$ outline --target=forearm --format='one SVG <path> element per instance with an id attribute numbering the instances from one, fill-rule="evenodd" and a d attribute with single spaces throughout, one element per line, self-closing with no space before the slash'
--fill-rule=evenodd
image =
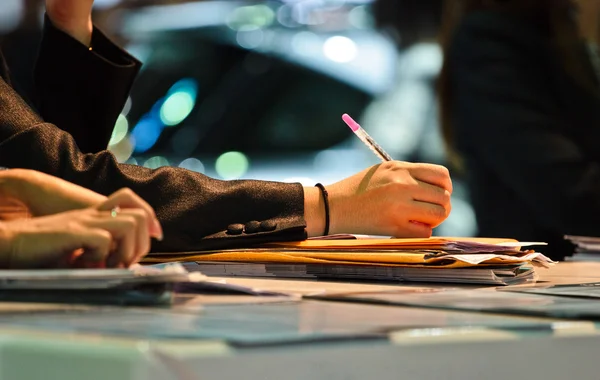
<path id="1" fill-rule="evenodd" d="M 25 206 L 32 215 L 39 216 L 50 215 L 66 211 L 84 208 L 99 204 L 104 201 L 106 197 L 81 187 L 74 185 L 59 178 L 50 176 L 46 174 L 32 170 L 22 169 L 13 169 L 0 172 L 0 196 L 2 200 L 13 201 L 17 201 Z"/>

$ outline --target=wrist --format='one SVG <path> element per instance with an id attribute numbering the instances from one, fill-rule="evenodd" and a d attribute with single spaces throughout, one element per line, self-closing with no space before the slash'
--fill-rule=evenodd
<path id="1" fill-rule="evenodd" d="M 307 233 L 309 237 L 322 235 L 325 227 L 325 209 L 324 202 L 320 190 L 316 187 L 304 187 L 304 216 L 306 223 Z"/>
<path id="2" fill-rule="evenodd" d="M 356 222 L 357 218 L 365 217 L 367 212 L 363 200 L 356 199 L 356 196 L 345 187 L 339 183 L 335 183 L 327 186 L 330 218 L 329 234 L 352 233 L 363 233 L 360 228 L 357 228 Z"/>

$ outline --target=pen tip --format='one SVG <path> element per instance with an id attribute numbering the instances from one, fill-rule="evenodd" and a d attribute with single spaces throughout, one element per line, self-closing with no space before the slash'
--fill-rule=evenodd
<path id="1" fill-rule="evenodd" d="M 359 128 L 360 130 L 360 125 L 355 121 L 347 114 L 343 114 L 342 117 L 342 119 L 348 126 L 353 132 L 356 132 Z"/>

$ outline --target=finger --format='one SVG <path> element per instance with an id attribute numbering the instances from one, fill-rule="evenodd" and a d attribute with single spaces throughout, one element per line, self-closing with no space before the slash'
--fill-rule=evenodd
<path id="1" fill-rule="evenodd" d="M 440 205 L 446 207 L 450 204 L 451 200 L 451 195 L 449 191 L 440 187 L 432 185 L 428 183 L 418 181 L 418 187 L 413 195 L 413 199 L 417 201 Z"/>
<path id="2" fill-rule="evenodd" d="M 446 190 L 451 194 L 453 190 L 453 186 L 448 169 L 444 167 L 439 165 L 427 164 L 416 164 L 410 168 L 410 172 L 413 177 L 418 180 L 432 185 L 440 187 Z"/>
<path id="3" fill-rule="evenodd" d="M 400 238 L 427 238 L 431 237 L 433 231 L 431 226 L 427 224 L 422 223 L 413 221 L 407 221 L 401 225 L 395 237 Z"/>
<path id="4" fill-rule="evenodd" d="M 163 237 L 163 232 L 162 227 L 156 216 L 153 208 L 145 201 L 131 190 L 127 188 L 124 188 L 114 193 L 104 202 L 98 207 L 98 210 L 107 211 L 116 207 L 125 208 L 138 208 L 144 210 L 148 216 L 148 228 L 151 235 L 161 241 Z"/>
<path id="5" fill-rule="evenodd" d="M 138 261 L 148 253 L 150 248 L 150 237 L 148 229 L 147 230 L 148 218 L 147 213 L 139 209 L 126 209 L 121 211 L 121 216 L 130 216 L 136 220 L 136 231 L 135 235 L 136 239 L 134 254 L 130 262 L 124 264 L 128 267 L 132 264 Z"/>
<path id="6" fill-rule="evenodd" d="M 409 208 L 407 215 L 407 220 L 409 220 L 426 224 L 434 228 L 441 224 L 448 216 L 448 210 L 442 206 L 425 202 L 413 201 Z"/>
<path id="7" fill-rule="evenodd" d="M 104 267 L 111 250 L 111 246 L 113 239 L 112 235 L 107 231 L 103 229 L 89 228 L 84 228 L 71 235 L 71 237 L 66 237 L 77 241 L 76 245 L 83 248 L 83 252 L 72 263 L 73 266 L 82 267 Z"/>
<path id="8" fill-rule="evenodd" d="M 107 267 L 116 267 L 125 266 L 133 260 L 136 255 L 137 232 L 138 234 L 137 221 L 133 216 L 124 214 L 123 211 L 114 218 L 109 212 L 102 212 L 97 214 L 95 218 L 83 222 L 87 227 L 101 229 L 109 232 L 112 236 L 113 240 L 116 244 L 106 261 Z"/>

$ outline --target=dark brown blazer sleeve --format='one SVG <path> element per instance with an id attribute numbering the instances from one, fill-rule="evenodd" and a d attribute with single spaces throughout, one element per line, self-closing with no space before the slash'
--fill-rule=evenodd
<path id="1" fill-rule="evenodd" d="M 4 81 L 0 79 L 0 166 L 38 170 L 64 179 L 106 195 L 124 187 L 131 188 L 154 207 L 163 226 L 166 238 L 152 247 L 153 252 L 178 251 L 238 247 L 262 242 L 306 239 L 303 189 L 300 184 L 279 183 L 260 181 L 221 181 L 184 169 L 166 167 L 154 170 L 132 165 L 119 164 L 111 153 L 93 146 L 93 138 L 108 140 L 107 129 L 111 130 L 129 89 L 134 73 L 121 71 L 118 62 L 104 65 L 98 63 L 106 58 L 98 55 L 89 60 L 88 50 L 79 45 L 63 45 L 46 33 L 47 45 L 42 50 L 38 64 L 48 66 L 37 71 L 43 116 L 60 124 L 61 129 L 38 116 Z M 82 153 L 71 134 L 66 131 L 76 134 L 91 153 Z M 99 78 L 111 78 L 114 82 L 110 87 Z M 122 74 L 124 82 L 116 80 Z M 49 46 L 58 48 L 50 52 Z"/>
<path id="2" fill-rule="evenodd" d="M 80 150 L 85 153 L 98 152 L 107 148 L 116 121 L 125 103 L 134 80 L 141 66 L 139 61 L 115 45 L 99 30 L 95 27 L 92 37 L 91 50 L 65 33 L 54 27 L 50 20 L 45 17 L 44 32 L 36 67 L 35 78 L 36 92 L 33 97 L 37 109 L 46 121 L 56 125 L 73 136 Z"/>

